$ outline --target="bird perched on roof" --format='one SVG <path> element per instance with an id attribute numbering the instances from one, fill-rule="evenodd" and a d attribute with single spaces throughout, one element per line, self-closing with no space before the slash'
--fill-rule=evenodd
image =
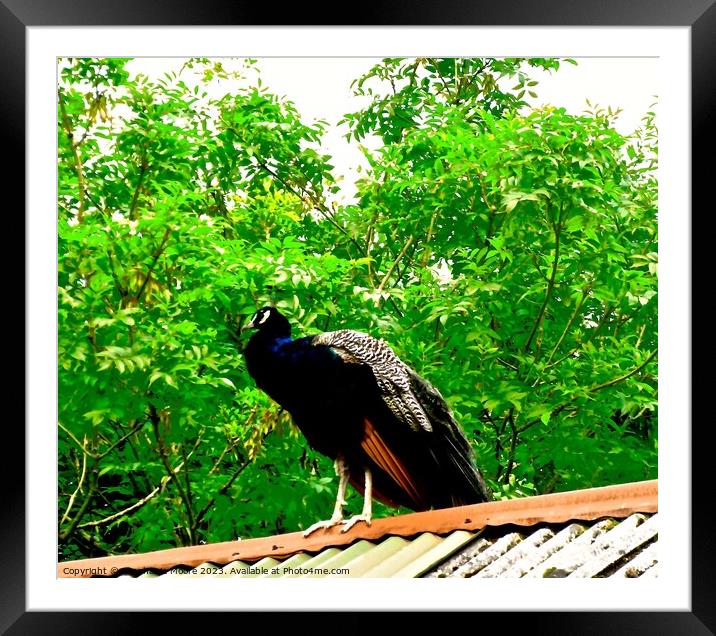
<path id="1" fill-rule="evenodd" d="M 343 533 L 360 521 L 371 524 L 372 498 L 394 507 L 403 506 L 417 511 L 483 502 L 491 499 L 491 494 L 475 464 L 470 446 L 440 393 L 401 360 L 385 342 L 358 331 L 342 330 L 293 339 L 289 322 L 275 307 L 262 307 L 243 328 L 255 330 L 244 352 L 248 371 L 258 386 L 287 411 L 315 450 L 333 459 L 339 480 L 336 503 L 331 519 L 316 523 L 305 531 L 305 536 L 318 529 L 343 524 Z M 342 516 L 348 482 L 365 497 L 362 513 L 346 520 Z"/>

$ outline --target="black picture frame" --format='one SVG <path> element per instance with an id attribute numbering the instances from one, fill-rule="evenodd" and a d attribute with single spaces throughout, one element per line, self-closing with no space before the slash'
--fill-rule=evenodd
<path id="1" fill-rule="evenodd" d="M 715 76 L 716 0 L 604 0 L 600 2 L 565 0 L 505 0 L 489 3 L 453 0 L 437 2 L 358 3 L 350 8 L 353 25 L 386 25 L 617 26 L 691 26 L 692 134 L 692 201 L 707 201 L 707 190 L 712 187 L 715 93 L 712 83 Z M 280 9 L 265 3 L 250 3 L 239 0 L 175 0 L 168 2 L 85 0 L 0 0 L 0 51 L 2 55 L 0 113 L 6 157 L 12 157 L 4 169 L 8 184 L 24 183 L 25 129 L 25 27 L 36 26 L 173 25 L 267 25 L 278 17 L 291 25 L 335 24 L 338 6 L 296 3 Z M 713 497 L 707 426 L 692 427 L 692 611 L 677 612 L 587 612 L 513 613 L 508 621 L 499 613 L 485 613 L 477 619 L 481 631 L 494 621 L 509 633 L 592 634 L 716 634 L 715 541 L 708 513 Z M 4 463 L 3 522 L 0 526 L 0 561 L 4 575 L 0 579 L 0 632 L 11 634 L 108 634 L 146 631 L 152 614 L 128 612 L 26 612 L 25 530 L 25 488 L 14 488 L 18 468 L 6 459 Z M 162 631 L 177 627 L 184 633 L 195 625 L 207 629 L 206 616 L 183 613 L 177 616 L 161 614 Z M 26 447 L 23 429 L 7 417 L 4 430 L 6 454 L 13 448 L 15 460 L 24 461 L 18 449 Z M 692 374 L 696 396 L 712 374 Z M 691 403 L 683 405 L 685 428 L 690 422 Z M 370 617 L 363 615 L 359 620 L 370 630 Z M 319 629 L 319 619 L 309 621 L 312 629 Z"/>

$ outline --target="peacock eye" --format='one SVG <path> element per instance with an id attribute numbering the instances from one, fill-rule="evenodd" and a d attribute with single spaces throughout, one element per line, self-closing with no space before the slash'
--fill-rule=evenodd
<path id="1" fill-rule="evenodd" d="M 262 324 L 268 320 L 270 313 L 267 311 L 265 311 L 259 320 L 258 324 Z"/>

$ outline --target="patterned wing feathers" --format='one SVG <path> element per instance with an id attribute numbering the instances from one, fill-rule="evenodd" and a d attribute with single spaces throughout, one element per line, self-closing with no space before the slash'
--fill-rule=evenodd
<path id="1" fill-rule="evenodd" d="M 415 431 L 422 429 L 431 432 L 432 428 L 431 420 L 411 386 L 411 375 L 415 374 L 408 366 L 404 364 L 386 343 L 361 332 L 348 330 L 322 333 L 313 338 L 313 344 L 329 346 L 346 362 L 364 364 L 370 367 L 375 377 L 384 402 L 398 419 L 405 422 Z"/>

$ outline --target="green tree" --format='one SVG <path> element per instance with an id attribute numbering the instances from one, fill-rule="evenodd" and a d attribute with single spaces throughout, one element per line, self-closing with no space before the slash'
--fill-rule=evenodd
<path id="1" fill-rule="evenodd" d="M 304 123 L 293 105 L 263 88 L 251 61 L 232 73 L 216 60 L 196 59 L 157 80 L 129 76 L 124 59 L 62 59 L 58 100 L 59 534 L 61 559 L 262 535 L 305 527 L 329 511 L 334 494 L 332 463 L 312 451 L 287 418 L 249 379 L 233 336 L 236 326 L 263 304 L 275 302 L 303 334 L 343 326 L 368 331 L 391 341 L 399 355 L 440 388 L 472 440 L 480 465 L 499 496 L 509 497 L 656 477 L 657 232 L 656 131 L 652 113 L 634 135 L 625 138 L 613 129 L 613 112 L 597 109 L 577 117 L 557 108 L 531 110 L 521 98 L 535 87 L 529 68 L 559 70 L 559 59 L 395 59 L 391 57 L 354 82 L 355 91 L 371 99 L 362 111 L 346 115 L 347 137 L 357 143 L 370 134 L 383 141 L 378 151 L 365 151 L 369 164 L 355 205 L 338 206 L 331 202 L 338 189 L 330 159 L 319 150 L 326 122 Z M 243 79 L 243 88 L 210 98 L 209 84 Z"/>

